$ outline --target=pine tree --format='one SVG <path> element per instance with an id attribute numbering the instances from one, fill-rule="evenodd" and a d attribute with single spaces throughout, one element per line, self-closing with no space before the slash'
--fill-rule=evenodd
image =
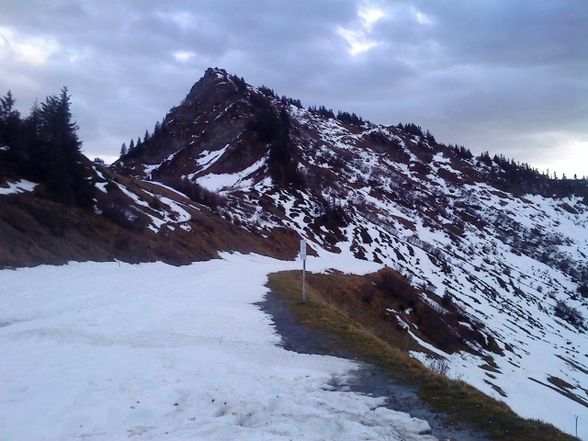
<path id="1" fill-rule="evenodd" d="M 297 168 L 297 162 L 293 156 L 293 146 L 289 137 L 290 124 L 290 119 L 288 114 L 283 107 L 276 121 L 276 128 L 272 137 L 271 141 L 268 164 L 270 173 L 273 181 L 276 185 L 285 187 L 290 185 L 299 189 L 304 186 L 304 179 Z"/>
<path id="2" fill-rule="evenodd" d="M 14 109 L 15 100 L 12 95 L 10 89 L 5 96 L 0 99 L 0 144 L 13 147 L 17 141 L 18 134 L 20 131 L 20 127 L 21 121 L 19 112 Z"/>
<path id="3" fill-rule="evenodd" d="M 131 139 L 128 149 L 128 153 L 130 153 L 134 152 L 135 148 L 134 140 L 132 139 Z"/>
<path id="4" fill-rule="evenodd" d="M 150 138 L 150 135 L 148 130 L 146 130 L 143 140 L 143 142 L 147 142 Z"/>
<path id="5" fill-rule="evenodd" d="M 29 115 L 25 121 L 28 125 L 28 129 L 32 130 L 32 135 L 38 138 L 40 132 L 41 110 L 37 99 L 35 99 L 30 111 Z"/>
<path id="6" fill-rule="evenodd" d="M 0 121 L 6 121 L 14 117 L 20 117 L 19 113 L 14 108 L 15 100 L 12 95 L 12 93 L 9 89 L 7 93 L 4 97 L 0 98 Z"/>
<path id="7" fill-rule="evenodd" d="M 41 106 L 39 114 L 39 156 L 34 160 L 40 163 L 40 174 L 48 188 L 57 199 L 69 203 L 75 203 L 89 208 L 92 204 L 94 187 L 88 178 L 88 171 L 83 163 L 83 156 L 80 149 L 81 143 L 77 135 L 78 126 L 72 119 L 70 108 L 71 101 L 68 89 L 64 87 L 58 96 L 49 96 Z"/>
<path id="8" fill-rule="evenodd" d="M 121 158 L 125 156 L 126 156 L 127 152 L 127 148 L 126 143 L 123 142 L 122 146 L 121 144 L 120 156 Z"/>
<path id="9" fill-rule="evenodd" d="M 20 164 L 22 164 L 21 171 L 25 176 L 34 181 L 42 181 L 42 172 L 41 174 L 42 164 L 38 159 L 42 152 L 40 152 L 42 143 L 40 139 L 41 133 L 41 109 L 37 100 L 35 99 L 28 116 L 23 122 L 22 127 L 23 127 L 21 136 L 22 144 Z"/>

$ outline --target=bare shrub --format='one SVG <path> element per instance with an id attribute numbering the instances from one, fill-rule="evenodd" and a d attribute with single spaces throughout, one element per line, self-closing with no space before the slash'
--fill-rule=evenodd
<path id="1" fill-rule="evenodd" d="M 209 190 L 196 183 L 185 178 L 173 177 L 161 179 L 162 183 L 169 186 L 182 193 L 195 202 L 202 204 L 214 209 L 224 206 L 226 203 L 226 198 L 215 192 Z"/>
<path id="2" fill-rule="evenodd" d="M 443 295 L 441 301 L 441 305 L 448 309 L 450 309 L 454 307 L 453 299 L 450 293 L 446 290 Z"/>
<path id="3" fill-rule="evenodd" d="M 445 319 L 444 316 L 427 303 L 421 302 L 416 305 L 415 312 L 418 318 L 417 325 L 420 331 L 436 346 L 447 352 L 452 352 L 460 348 L 463 344 L 462 338 L 450 325 Z"/>
<path id="4" fill-rule="evenodd" d="M 321 214 L 318 219 L 319 224 L 324 225 L 328 230 L 332 230 L 347 226 L 348 225 L 349 219 L 344 209 L 339 205 L 335 203 L 331 202 L 329 203 L 325 202 L 322 206 Z"/>
<path id="5" fill-rule="evenodd" d="M 391 299 L 395 300 L 400 303 L 401 308 L 408 307 L 414 309 L 415 320 L 415 324 L 431 343 L 445 351 L 450 352 L 457 350 L 463 346 L 463 342 L 460 336 L 451 326 L 443 314 L 438 311 L 427 302 L 422 299 L 419 291 L 410 284 L 409 280 L 398 273 L 390 269 L 385 269 L 379 272 L 379 280 L 376 281 L 376 287 L 382 291 Z"/>
<path id="6" fill-rule="evenodd" d="M 374 286 L 371 282 L 368 282 L 362 292 L 361 301 L 367 304 L 371 304 L 373 301 L 376 295 L 376 290 Z"/>
<path id="7" fill-rule="evenodd" d="M 581 312 L 567 305 L 564 301 L 558 300 L 555 305 L 554 310 L 555 316 L 560 318 L 576 328 L 581 330 L 585 330 L 586 328 L 584 323 L 584 319 Z"/>
<path id="8" fill-rule="evenodd" d="M 157 195 L 151 197 L 147 200 L 149 207 L 157 211 L 162 209 L 161 196 Z"/>
<path id="9" fill-rule="evenodd" d="M 130 199 L 126 196 L 112 184 L 112 186 L 107 185 L 107 189 L 110 189 L 103 203 L 99 204 L 102 211 L 102 215 L 109 219 L 116 224 L 128 230 L 135 231 L 142 231 L 149 225 L 149 221 L 147 217 L 140 213 L 130 206 Z"/>
<path id="10" fill-rule="evenodd" d="M 380 279 L 376 284 L 377 287 L 383 291 L 389 296 L 400 300 L 408 306 L 413 307 L 418 299 L 418 292 L 410 284 L 408 280 L 398 273 L 389 269 L 383 269 L 380 274 Z"/>

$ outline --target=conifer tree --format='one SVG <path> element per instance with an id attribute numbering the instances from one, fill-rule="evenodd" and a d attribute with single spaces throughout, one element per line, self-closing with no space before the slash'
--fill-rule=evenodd
<path id="1" fill-rule="evenodd" d="M 71 101 L 68 89 L 64 86 L 58 96 L 49 96 L 41 106 L 39 114 L 39 139 L 38 143 L 39 157 L 34 160 L 40 164 L 38 168 L 44 182 L 56 198 L 68 203 L 75 203 L 87 207 L 91 207 L 94 187 L 88 178 L 88 172 L 83 163 L 83 156 L 80 149 L 81 143 L 77 135 L 78 126 L 72 119 L 70 108 Z"/>
<path id="2" fill-rule="evenodd" d="M 41 109 L 37 99 L 35 99 L 30 111 L 29 115 L 25 121 L 27 125 L 27 129 L 31 130 L 33 136 L 38 137 L 40 132 Z"/>
<path id="3" fill-rule="evenodd" d="M 15 100 L 10 89 L 5 96 L 0 99 L 0 144 L 14 147 L 16 142 L 21 122 L 20 115 L 18 111 L 14 109 Z"/>
<path id="4" fill-rule="evenodd" d="M 22 124 L 22 131 L 21 138 L 22 146 L 18 153 L 20 157 L 18 162 L 22 165 L 20 171 L 26 176 L 35 181 L 39 181 L 42 179 L 41 172 L 42 165 L 39 160 L 40 151 L 42 143 L 40 138 L 41 134 L 41 108 L 37 100 L 35 99 L 29 114 Z"/>
<path id="5" fill-rule="evenodd" d="M 126 156 L 127 152 L 127 148 L 126 143 L 123 142 L 122 146 L 121 144 L 120 156 L 121 158 L 125 156 Z"/>

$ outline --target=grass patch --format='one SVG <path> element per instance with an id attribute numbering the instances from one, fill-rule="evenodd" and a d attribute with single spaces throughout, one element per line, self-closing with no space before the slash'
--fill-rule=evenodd
<path id="1" fill-rule="evenodd" d="M 493 440 L 515 441 L 541 441 L 578 440 L 576 438 L 563 433 L 553 426 L 540 421 L 524 419 L 518 416 L 504 403 L 489 397 L 463 381 L 453 380 L 432 371 L 408 354 L 412 344 L 401 331 L 381 317 L 378 320 L 377 295 L 372 295 L 369 302 L 363 301 L 366 277 L 344 275 L 340 273 L 322 274 L 307 274 L 307 287 L 309 302 L 301 303 L 300 270 L 270 274 L 268 286 L 273 292 L 283 298 L 299 323 L 326 332 L 343 348 L 358 358 L 381 367 L 395 379 L 415 387 L 421 398 L 435 410 L 445 413 L 451 422 L 464 423 L 486 434 Z"/>

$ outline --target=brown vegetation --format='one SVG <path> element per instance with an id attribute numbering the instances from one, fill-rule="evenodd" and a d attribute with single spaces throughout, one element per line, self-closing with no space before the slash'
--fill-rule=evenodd
<path id="1" fill-rule="evenodd" d="M 384 298 L 377 293 L 378 287 L 373 284 L 373 274 L 363 277 L 335 273 L 318 275 L 310 274 L 308 280 L 309 301 L 305 303 L 300 302 L 300 271 L 289 271 L 270 275 L 268 285 L 274 294 L 284 297 L 299 323 L 326 331 L 337 343 L 359 358 L 382 367 L 397 380 L 413 385 L 422 397 L 433 409 L 445 413 L 450 421 L 457 423 L 466 423 L 485 433 L 493 440 L 508 441 L 545 441 L 574 440 L 575 438 L 561 432 L 551 425 L 535 420 L 526 420 L 518 416 L 504 403 L 491 398 L 464 382 L 450 379 L 438 372 L 433 372 L 408 354 L 408 350 L 415 347 L 414 341 L 393 326 L 386 326 L 386 320 L 374 312 L 378 304 L 382 307 Z M 391 284 L 405 300 L 411 301 L 408 287 L 402 283 L 398 285 L 390 278 L 383 283 Z"/>

